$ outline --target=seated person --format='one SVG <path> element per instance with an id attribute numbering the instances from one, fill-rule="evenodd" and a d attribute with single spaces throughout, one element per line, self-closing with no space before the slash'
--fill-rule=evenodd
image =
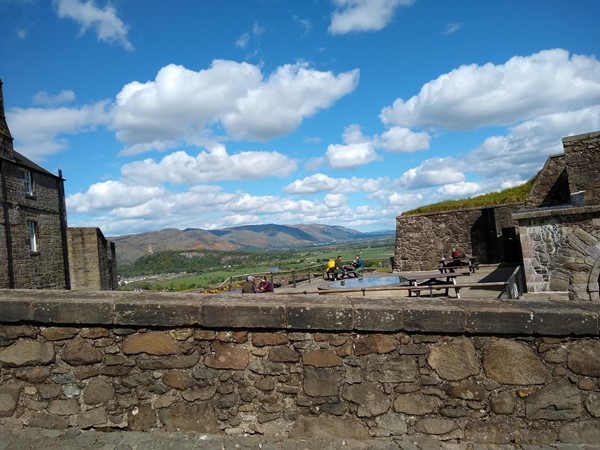
<path id="1" fill-rule="evenodd" d="M 348 269 L 348 274 L 352 274 L 355 276 L 353 277 L 358 277 L 362 276 L 362 273 L 364 269 L 364 263 L 360 255 L 356 255 L 355 259 L 352 263 L 351 266 L 346 267 L 347 271 Z"/>
<path id="2" fill-rule="evenodd" d="M 330 280 L 331 279 L 335 279 L 335 270 L 336 262 L 334 258 L 330 258 L 330 259 L 327 264 L 325 272 L 326 279 Z"/>
<path id="3" fill-rule="evenodd" d="M 469 265 L 469 261 L 466 259 L 466 255 L 459 249 L 455 247 L 455 248 L 452 249 L 450 262 L 447 263 L 446 266 L 456 266 Z M 455 270 L 451 270 L 452 273 Z"/>
<path id="4" fill-rule="evenodd" d="M 356 269 L 363 269 L 364 267 L 364 263 L 360 255 L 356 255 L 353 265 L 355 268 Z"/>
<path id="5" fill-rule="evenodd" d="M 254 283 L 254 277 L 251 275 L 249 275 L 246 280 L 246 281 L 242 286 L 242 293 L 255 293 L 256 291 L 256 287 Z"/>
<path id="6" fill-rule="evenodd" d="M 347 270 L 342 264 L 342 257 L 340 254 L 335 261 L 334 271 L 335 277 L 336 280 L 341 279 L 347 276 L 348 274 Z"/>
<path id="7" fill-rule="evenodd" d="M 268 281 L 266 276 L 263 276 L 261 279 L 257 288 L 257 292 L 261 293 L 268 292 L 274 292 L 274 289 L 272 283 Z"/>
<path id="8" fill-rule="evenodd" d="M 456 259 L 464 257 L 464 256 L 460 249 L 456 248 L 453 248 L 451 254 L 451 258 Z"/>

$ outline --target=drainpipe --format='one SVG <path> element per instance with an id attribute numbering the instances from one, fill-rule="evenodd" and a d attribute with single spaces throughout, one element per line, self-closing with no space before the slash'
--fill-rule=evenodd
<path id="1" fill-rule="evenodd" d="M 64 185 L 64 179 L 62 175 L 62 172 L 59 168 L 58 174 L 57 185 L 59 209 L 60 224 L 63 256 L 63 266 L 65 281 L 65 289 L 69 290 L 71 289 L 70 276 L 70 269 L 68 251 L 67 228 L 67 220 Z"/>
<path id="2" fill-rule="evenodd" d="M 6 251 L 8 275 L 8 289 L 14 289 L 15 285 L 12 241 L 10 220 L 8 195 L 6 182 L 5 165 L 3 159 L 0 157 L 0 174 L 3 203 L 3 214 L 5 226 Z"/>

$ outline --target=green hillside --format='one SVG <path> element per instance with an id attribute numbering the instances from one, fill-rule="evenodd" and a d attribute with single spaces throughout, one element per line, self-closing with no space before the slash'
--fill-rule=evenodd
<path id="1" fill-rule="evenodd" d="M 523 202 L 525 201 L 530 190 L 537 177 L 537 175 L 524 184 L 498 192 L 493 192 L 469 198 L 456 200 L 449 200 L 433 204 L 427 205 L 411 210 L 404 212 L 403 215 L 412 215 L 448 211 L 458 209 L 481 207 Z"/>

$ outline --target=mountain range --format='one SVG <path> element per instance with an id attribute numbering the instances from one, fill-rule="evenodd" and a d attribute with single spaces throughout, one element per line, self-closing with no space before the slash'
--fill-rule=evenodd
<path id="1" fill-rule="evenodd" d="M 111 237 L 110 240 L 116 244 L 117 259 L 119 264 L 128 264 L 145 255 L 155 252 L 167 250 L 211 250 L 232 251 L 241 249 L 246 250 L 295 248 L 304 246 L 330 244 L 338 242 L 346 242 L 392 235 L 396 232 L 391 230 L 376 232 L 365 233 L 339 226 L 332 226 L 317 224 L 283 225 L 265 224 L 234 227 L 212 230 L 190 228 L 182 230 L 171 228 L 158 231 Z"/>

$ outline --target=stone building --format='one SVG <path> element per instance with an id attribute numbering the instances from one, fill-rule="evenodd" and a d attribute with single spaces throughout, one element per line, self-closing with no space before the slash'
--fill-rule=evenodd
<path id="1" fill-rule="evenodd" d="M 503 261 L 520 262 L 521 257 L 517 229 L 517 222 L 512 215 L 523 206 L 522 202 L 508 205 L 482 208 L 472 208 L 425 214 L 403 215 L 396 218 L 396 228 L 395 253 L 393 260 L 393 269 L 401 271 L 412 271 L 437 269 L 440 257 L 448 257 L 453 247 L 457 247 L 465 253 L 477 257 L 481 263 L 494 263 Z"/>
<path id="2" fill-rule="evenodd" d="M 600 258 L 600 131 L 562 138 L 564 154 L 550 157 L 545 164 L 529 194 L 525 207 L 513 216 L 518 220 L 527 287 L 529 292 L 567 292 L 572 300 L 599 300 Z"/>
<path id="3" fill-rule="evenodd" d="M 83 245 L 81 240 L 72 239 L 69 246 L 64 187 L 64 180 L 60 171 L 56 176 L 13 149 L 12 137 L 5 118 L 2 85 L 0 80 L 0 207 L 2 211 L 0 215 L 0 289 L 109 289 L 116 288 L 114 248 L 109 246 L 99 230 L 95 231 L 99 242 L 105 245 L 97 245 L 91 255 L 89 246 Z M 93 273 L 99 271 L 106 275 L 96 279 L 81 276 L 87 272 Z M 70 235 L 78 235 L 77 229 L 70 229 Z M 92 264 L 83 271 L 83 265 Z"/>
<path id="4" fill-rule="evenodd" d="M 115 244 L 106 240 L 99 228 L 67 228 L 68 255 L 72 290 L 110 290 L 115 289 L 118 283 L 116 269 L 116 257 Z"/>

